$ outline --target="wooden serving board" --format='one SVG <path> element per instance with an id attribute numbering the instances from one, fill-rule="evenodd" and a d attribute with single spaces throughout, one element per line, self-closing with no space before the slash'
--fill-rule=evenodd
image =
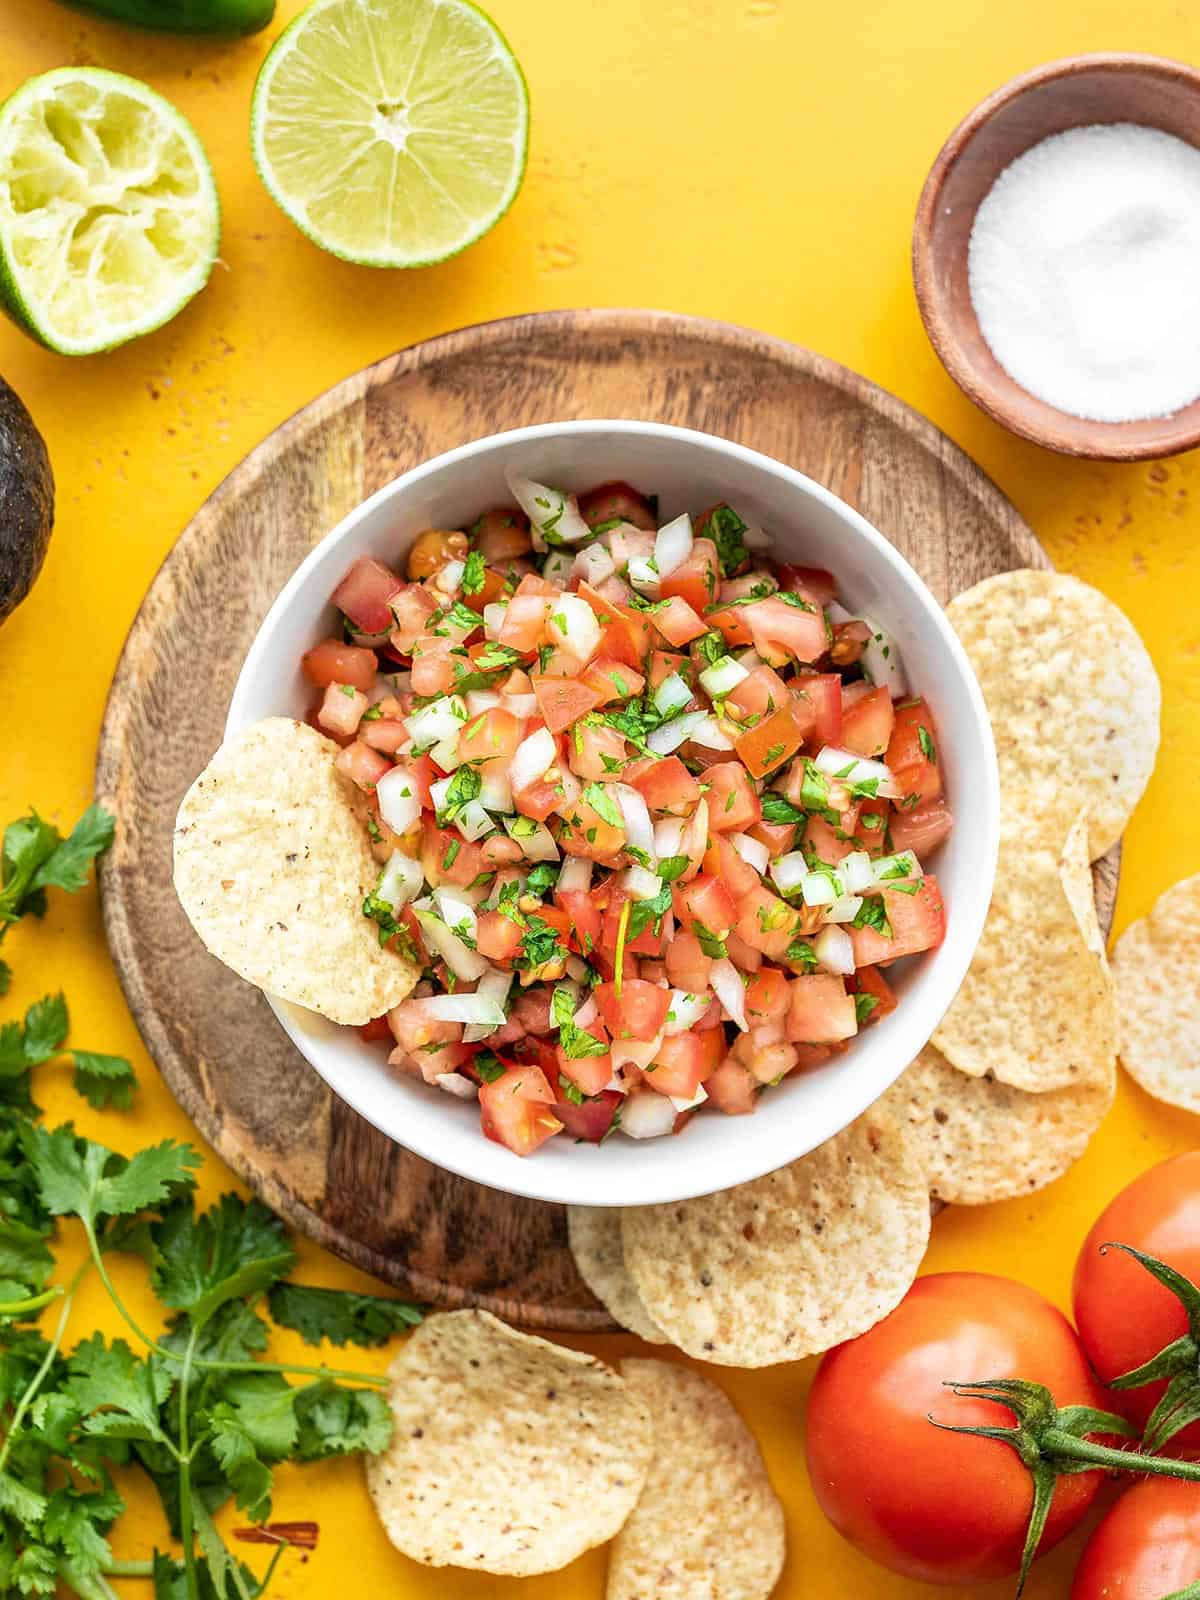
<path id="1" fill-rule="evenodd" d="M 111 690 L 98 753 L 97 792 L 120 819 L 100 883 L 108 938 L 129 1003 L 153 1059 L 204 1137 L 265 1201 L 305 1233 L 372 1274 L 426 1302 L 483 1306 L 510 1320 L 548 1329 L 602 1332 L 613 1325 L 573 1270 L 562 1208 L 500 1194 L 446 1173 L 393 1144 L 337 1099 L 293 1048 L 260 995 L 205 952 L 178 905 L 171 883 L 172 829 L 180 797 L 221 739 L 227 707 L 242 659 L 276 592 L 309 549 L 367 495 L 425 458 L 502 428 L 573 418 L 645 418 L 686 425 L 738 440 L 794 465 L 858 507 L 906 555 L 942 601 L 996 571 L 1049 564 L 1031 530 L 981 471 L 927 420 L 862 378 L 809 351 L 740 328 L 658 312 L 584 311 L 527 316 L 469 328 L 405 350 L 346 380 L 286 421 L 227 478 L 187 526 L 152 584 L 131 630 Z M 1099 878 L 1102 917 L 1112 914 L 1116 859 Z"/>

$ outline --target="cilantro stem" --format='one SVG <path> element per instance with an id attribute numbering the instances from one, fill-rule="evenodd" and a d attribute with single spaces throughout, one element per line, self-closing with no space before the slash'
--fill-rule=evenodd
<path id="1" fill-rule="evenodd" d="M 626 898 L 622 905 L 619 918 L 614 957 L 614 996 L 619 1000 L 622 992 L 624 952 L 632 902 Z"/>
<path id="2" fill-rule="evenodd" d="M 43 1309 L 64 1293 L 62 1286 L 53 1286 L 41 1294 L 18 1302 L 11 1302 L 0 1304 L 0 1316 L 23 1316 L 33 1311 Z"/>
<path id="3" fill-rule="evenodd" d="M 4 1470 L 13 1442 L 19 1431 L 24 1416 L 46 1378 L 56 1357 L 66 1329 L 74 1296 L 80 1282 L 91 1266 L 91 1261 L 85 1261 L 80 1265 L 65 1292 L 62 1306 L 54 1334 L 41 1364 L 15 1407 L 4 1442 L 0 1449 L 0 1473 Z"/>
<path id="4" fill-rule="evenodd" d="M 179 1377 L 179 1439 L 178 1462 L 180 1531 L 189 1600 L 199 1600 L 199 1586 L 195 1552 L 194 1513 L 193 1509 L 188 1404 L 190 1382 L 196 1342 L 200 1332 L 200 1324 L 193 1322 L 184 1355 Z"/>
<path id="5" fill-rule="evenodd" d="M 138 1578 L 153 1578 L 153 1563 L 148 1561 L 130 1561 L 114 1560 L 104 1565 L 103 1570 L 106 1576 Z"/>

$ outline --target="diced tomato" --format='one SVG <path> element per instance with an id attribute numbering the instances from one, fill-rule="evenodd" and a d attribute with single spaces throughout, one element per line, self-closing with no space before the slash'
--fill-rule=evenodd
<path id="1" fill-rule="evenodd" d="M 387 565 L 373 557 L 362 556 L 356 560 L 332 594 L 331 601 L 350 621 L 357 630 L 365 634 L 378 635 L 388 630 L 393 625 L 389 601 L 403 586 L 402 579 Z"/>
<path id="2" fill-rule="evenodd" d="M 555 809 L 561 797 L 558 785 L 540 778 L 524 789 L 514 794 L 514 805 L 517 812 L 533 820 L 544 822 Z"/>
<path id="3" fill-rule="evenodd" d="M 518 509 L 501 508 L 485 512 L 470 529 L 471 540 L 489 566 L 498 565 L 526 554 L 531 548 L 528 517 Z"/>
<path id="4" fill-rule="evenodd" d="M 840 744 L 853 753 L 868 758 L 880 758 L 889 747 L 895 716 L 892 698 L 887 689 L 879 686 L 843 708 Z"/>
<path id="5" fill-rule="evenodd" d="M 778 656 L 781 651 L 801 662 L 812 662 L 823 654 L 827 647 L 826 621 L 823 611 L 817 609 L 807 610 L 787 603 L 776 596 L 770 596 L 742 608 L 744 618 L 754 641 L 756 650 L 768 660 Z"/>
<path id="6" fill-rule="evenodd" d="M 745 1002 L 746 1016 L 752 1028 L 758 1024 L 783 1015 L 788 1010 L 790 998 L 787 978 L 779 968 L 765 967 L 759 970 L 746 987 Z"/>
<path id="7" fill-rule="evenodd" d="M 579 953 L 588 959 L 601 942 L 603 917 L 602 912 L 592 894 L 581 890 L 562 890 L 556 889 L 554 893 L 555 904 L 568 916 L 570 932 L 570 944 Z"/>
<path id="8" fill-rule="evenodd" d="M 705 932 L 721 941 L 734 924 L 736 913 L 733 897 L 720 879 L 703 872 L 690 882 L 674 884 L 672 897 L 675 911 L 683 929 L 697 934 L 702 943 Z"/>
<path id="9" fill-rule="evenodd" d="M 430 1018 L 418 1000 L 409 999 L 402 1002 L 387 1013 L 387 1021 L 397 1045 L 409 1054 L 416 1054 L 424 1050 L 427 1045 L 456 1043 L 461 1041 L 463 1025 Z"/>
<path id="10" fill-rule="evenodd" d="M 700 785 L 676 755 L 642 764 L 636 775 L 624 780 L 632 783 L 643 796 L 650 811 L 658 815 L 688 816 L 693 812 L 701 797 Z"/>
<path id="11" fill-rule="evenodd" d="M 709 1102 L 722 1112 L 731 1115 L 751 1114 L 757 1107 L 759 1095 L 759 1084 L 747 1067 L 732 1056 L 727 1056 L 704 1082 Z"/>
<path id="12" fill-rule="evenodd" d="M 885 886 L 881 892 L 885 913 L 892 932 L 891 939 L 872 926 L 850 927 L 856 966 L 860 968 L 940 946 L 945 934 L 945 908 L 936 878 L 927 874 L 913 894 L 894 886 Z"/>
<path id="13" fill-rule="evenodd" d="M 808 1070 L 824 1063 L 846 1046 L 820 1045 L 797 1041 L 793 1046 L 797 1056 L 796 1070 Z"/>
<path id="14" fill-rule="evenodd" d="M 885 759 L 887 765 L 893 773 L 905 798 L 917 795 L 923 800 L 935 799 L 942 793 L 942 783 L 935 726 L 927 702 L 920 698 L 899 703 L 895 709 L 895 722 Z"/>
<path id="15" fill-rule="evenodd" d="M 482 1128 L 486 1136 L 522 1156 L 530 1154 L 549 1138 L 562 1130 L 563 1124 L 553 1113 L 557 1096 L 551 1089 L 544 1073 L 536 1066 L 512 1066 L 493 1082 L 481 1084 L 479 1091 Z"/>
<path id="16" fill-rule="evenodd" d="M 335 758 L 335 768 L 365 792 L 373 791 L 380 777 L 392 769 L 392 762 L 365 743 L 356 739 Z"/>
<path id="17" fill-rule="evenodd" d="M 431 784 L 437 780 L 436 769 L 427 753 L 418 757 L 408 756 L 403 763 L 413 780 L 414 791 L 423 809 L 432 810 Z"/>
<path id="18" fill-rule="evenodd" d="M 890 828 L 895 851 L 913 850 L 921 861 L 947 838 L 952 829 L 953 819 L 942 797 L 926 801 L 912 809 L 896 809 L 890 817 Z"/>
<path id="19" fill-rule="evenodd" d="M 555 1107 L 555 1115 L 563 1124 L 569 1137 L 599 1144 L 611 1128 L 616 1112 L 625 1096 L 614 1090 L 604 1090 L 580 1104 L 564 1099 L 559 1100 Z"/>
<path id="20" fill-rule="evenodd" d="M 753 974 L 761 969 L 763 962 L 762 952 L 747 945 L 734 928 L 727 936 L 725 941 L 730 959 L 741 972 Z"/>
<path id="21" fill-rule="evenodd" d="M 754 778 L 762 777 L 778 768 L 795 754 L 803 742 L 803 731 L 788 696 L 784 705 L 734 740 L 736 753 Z"/>
<path id="22" fill-rule="evenodd" d="M 855 618 L 849 621 L 837 622 L 832 625 L 833 637 L 829 652 L 831 661 L 841 669 L 858 664 L 871 637 L 871 627 L 866 623 Z"/>
<path id="23" fill-rule="evenodd" d="M 458 754 L 461 762 L 488 765 L 495 762 L 499 768 L 506 767 L 522 738 L 522 722 L 509 711 L 501 707 L 491 707 L 466 723 L 458 736 Z"/>
<path id="24" fill-rule="evenodd" d="M 705 614 L 709 627 L 720 630 L 728 647 L 739 647 L 748 646 L 753 643 L 753 637 L 746 621 L 746 607 L 725 607 Z"/>
<path id="25" fill-rule="evenodd" d="M 756 888 L 739 900 L 737 907 L 736 933 L 751 948 L 758 950 L 770 960 L 782 960 L 795 935 L 799 917 L 794 909 L 760 883 Z"/>
<path id="26" fill-rule="evenodd" d="M 656 690 L 671 674 L 681 674 L 687 679 L 686 669 L 689 665 L 689 658 L 680 653 L 655 649 L 650 653 L 647 680 L 649 690 Z"/>
<path id="27" fill-rule="evenodd" d="M 627 835 L 624 826 L 610 823 L 596 811 L 592 804 L 581 796 L 569 809 L 568 815 L 564 817 L 559 839 L 560 846 L 569 853 L 595 860 L 605 860 L 614 855 L 624 847 Z"/>
<path id="28" fill-rule="evenodd" d="M 865 800 L 860 804 L 854 831 L 853 848 L 867 851 L 874 858 L 891 852 L 889 824 L 896 818 L 887 800 Z"/>
<path id="29" fill-rule="evenodd" d="M 836 674 L 806 674 L 793 684 L 794 693 L 811 706 L 814 716 L 812 729 L 806 736 L 816 748 L 840 742 L 842 733 L 842 681 Z"/>
<path id="30" fill-rule="evenodd" d="M 791 979 L 787 1031 L 788 1040 L 820 1044 L 836 1042 L 854 1036 L 858 1030 L 853 996 L 847 993 L 843 977 L 823 973 L 815 973 Z"/>
<path id="31" fill-rule="evenodd" d="M 679 931 L 666 947 L 665 958 L 668 976 L 672 985 L 692 994 L 702 994 L 710 987 L 713 958 L 705 955 L 694 933 Z"/>
<path id="32" fill-rule="evenodd" d="M 317 714 L 318 723 L 321 729 L 341 737 L 352 736 L 356 733 L 363 714 L 368 708 L 367 695 L 348 684 L 334 683 L 328 686 Z"/>
<path id="33" fill-rule="evenodd" d="M 578 678 L 532 675 L 532 683 L 539 709 L 550 732 L 557 735 L 569 728 L 579 719 L 595 708 L 601 702 L 597 691 Z"/>
<path id="34" fill-rule="evenodd" d="M 392 598 L 390 604 L 394 625 L 390 634 L 390 643 L 401 658 L 411 656 L 416 638 L 420 636 L 427 626 L 429 617 L 437 607 L 436 602 L 431 593 L 420 584 L 410 584 L 400 589 Z"/>
<path id="35" fill-rule="evenodd" d="M 661 1094 L 680 1099 L 692 1099 L 701 1083 L 707 1063 L 706 1053 L 697 1034 L 689 1032 L 664 1037 L 652 1061 L 644 1070 L 644 1080 L 649 1087 Z"/>
<path id="36" fill-rule="evenodd" d="M 674 647 L 683 646 L 709 631 L 707 625 L 690 605 L 680 595 L 672 595 L 663 602 L 660 609 L 655 610 L 651 615 L 652 624 L 667 642 Z"/>
<path id="37" fill-rule="evenodd" d="M 626 739 L 615 728 L 603 723 L 581 723 L 574 728 L 568 744 L 568 760 L 571 771 L 585 781 L 601 781 L 618 773 L 625 767 L 627 756 Z"/>
<path id="38" fill-rule="evenodd" d="M 703 861 L 703 870 L 725 884 L 735 901 L 758 886 L 760 881 L 758 873 L 738 852 L 726 836 L 721 834 L 710 835 Z"/>
<path id="39" fill-rule="evenodd" d="M 646 1041 L 654 1040 L 666 1021 L 669 1004 L 669 991 L 640 979 L 625 979 L 619 999 L 613 983 L 603 983 L 593 991 L 601 1016 L 614 1039 L 631 1038 Z"/>
<path id="40" fill-rule="evenodd" d="M 749 836 L 761 842 L 767 849 L 771 860 L 790 852 L 795 846 L 797 823 L 775 823 L 760 821 L 747 830 Z"/>
<path id="41" fill-rule="evenodd" d="M 617 480 L 596 487 L 580 495 L 577 502 L 581 515 L 590 527 L 597 527 L 607 522 L 616 521 L 627 522 L 640 529 L 655 531 L 657 525 L 649 501 L 626 482 Z"/>
<path id="42" fill-rule="evenodd" d="M 790 564 L 777 564 L 776 569 L 781 590 L 802 594 L 816 605 L 823 608 L 831 603 L 837 596 L 836 581 L 828 571 Z"/>
<path id="43" fill-rule="evenodd" d="M 526 593 L 514 595 L 508 606 L 498 634 L 498 642 L 525 654 L 532 654 L 544 639 L 546 622 L 551 601 L 548 595 Z"/>
<path id="44" fill-rule="evenodd" d="M 487 960 L 508 967 L 522 949 L 523 930 L 512 920 L 501 912 L 494 910 L 479 912 L 477 922 L 476 945 L 479 954 Z"/>
<path id="45" fill-rule="evenodd" d="M 356 735 L 356 731 L 346 734 L 340 734 L 324 726 L 320 719 L 321 710 L 324 703 L 324 694 L 319 699 L 309 706 L 305 713 L 303 721 L 327 738 L 344 747 L 353 741 Z"/>
<path id="46" fill-rule="evenodd" d="M 301 667 L 306 677 L 317 686 L 326 687 L 337 684 L 345 684 L 362 691 L 370 690 L 375 684 L 378 670 L 377 658 L 372 650 L 343 643 L 335 639 L 326 639 L 301 656 Z"/>
<path id="47" fill-rule="evenodd" d="M 424 818 L 421 832 L 421 865 L 427 882 L 433 887 L 448 884 L 466 887 L 484 869 L 482 854 L 479 846 L 463 839 L 457 831 L 440 829 L 433 824 L 432 818 Z"/>
<path id="48" fill-rule="evenodd" d="M 394 755 L 409 738 L 408 730 L 400 719 L 380 717 L 361 723 L 359 731 L 360 738 L 374 750 Z"/>
<path id="49" fill-rule="evenodd" d="M 443 694 L 452 690 L 455 678 L 454 661 L 450 653 L 455 643 L 450 639 L 421 634 L 414 642 L 412 656 L 412 691 L 419 696 L 429 696 Z"/>
<path id="50" fill-rule="evenodd" d="M 898 1003 L 896 995 L 876 966 L 865 966 L 855 973 L 846 985 L 856 993 L 868 996 L 876 1002 L 859 1026 L 866 1026 L 878 1021 L 896 1008 Z"/>
<path id="51" fill-rule="evenodd" d="M 603 1054 L 571 1058 L 560 1044 L 557 1048 L 557 1074 L 571 1083 L 585 1095 L 600 1094 L 612 1079 L 613 1073 L 611 1053 L 606 1049 Z M 607 1046 L 608 1040 L 604 1030 L 597 1022 L 581 1030 Z"/>
<path id="52" fill-rule="evenodd" d="M 608 704 L 614 701 L 622 701 L 641 695 L 645 682 L 644 675 L 624 662 L 608 656 L 596 656 L 588 665 L 582 675 L 582 681 L 598 695 L 597 706 Z"/>
<path id="53" fill-rule="evenodd" d="M 360 1026 L 358 1030 L 359 1036 L 364 1042 L 371 1043 L 386 1042 L 390 1045 L 393 1041 L 393 1035 L 387 1014 Z"/>
<path id="54" fill-rule="evenodd" d="M 743 722 L 752 717 L 765 718 L 788 704 L 789 689 L 772 667 L 759 664 L 730 692 L 727 703 L 734 720 Z"/>
<path id="55" fill-rule="evenodd" d="M 836 829 L 823 817 L 817 814 L 810 814 L 805 829 L 803 840 L 805 850 L 810 851 L 822 861 L 830 865 L 836 865 L 855 849 L 855 840 L 839 837 L 841 830 Z"/>
<path id="56" fill-rule="evenodd" d="M 687 559 L 660 581 L 660 593 L 663 598 L 678 596 L 684 600 L 698 616 L 703 617 L 706 608 L 716 597 L 719 572 L 718 556 L 715 544 L 707 538 L 697 538 Z"/>
<path id="57" fill-rule="evenodd" d="M 705 780 L 710 786 L 707 798 L 710 832 L 741 832 L 762 818 L 761 803 L 744 766 L 739 761 L 725 761 L 710 766 L 705 773 Z"/>

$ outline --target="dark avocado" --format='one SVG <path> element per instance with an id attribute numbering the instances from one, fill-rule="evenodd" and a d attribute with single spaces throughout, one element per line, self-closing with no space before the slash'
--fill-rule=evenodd
<path id="1" fill-rule="evenodd" d="M 42 566 L 48 548 L 53 524 L 54 482 L 46 446 L 24 404 L 8 384 L 0 378 L 0 624 L 29 594 Z"/>

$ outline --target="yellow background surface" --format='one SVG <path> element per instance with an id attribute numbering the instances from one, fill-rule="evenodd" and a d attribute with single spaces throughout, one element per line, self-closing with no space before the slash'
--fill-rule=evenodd
<path id="1" fill-rule="evenodd" d="M 1009 437 L 969 406 L 935 361 L 917 317 L 908 268 L 909 229 L 919 187 L 945 135 L 985 92 L 1038 62 L 1086 49 L 1129 48 L 1187 57 L 1197 40 L 1191 8 L 1169 0 L 866 0 L 823 7 L 804 0 L 495 0 L 495 10 L 532 87 L 533 129 L 528 179 L 510 214 L 482 244 L 441 268 L 388 275 L 335 262 L 304 240 L 266 198 L 248 158 L 247 113 L 255 69 L 297 1 L 262 36 L 230 43 L 169 40 L 90 21 L 48 0 L 3 0 L 0 95 L 31 74 L 68 62 L 100 64 L 145 77 L 189 114 L 211 154 L 225 207 L 222 258 L 205 293 L 169 327 L 112 355 L 79 362 L 52 356 L 0 326 L 0 370 L 25 399 L 48 441 L 58 480 L 58 529 L 35 595 L 0 631 L 0 822 L 33 805 L 66 826 L 88 800 L 101 710 L 127 627 L 158 565 L 200 502 L 263 434 L 335 380 L 399 347 L 459 325 L 519 311 L 593 305 L 662 307 L 734 320 L 807 344 L 872 377 L 932 417 L 985 466 L 1028 518 L 1058 564 L 1096 584 L 1125 608 L 1144 635 L 1164 681 L 1163 747 L 1157 771 L 1127 837 L 1117 931 L 1173 880 L 1199 868 L 1200 589 L 1190 497 L 1200 486 L 1196 457 L 1125 467 L 1066 462 Z M 1195 1142 L 1196 1123 L 1152 1104 L 1127 1084 L 1087 1157 L 1068 1177 L 1028 1201 L 947 1214 L 937 1221 L 927 1269 L 970 1267 L 1017 1275 L 1065 1306 L 1076 1248 L 1097 1208 L 1139 1170 Z M 46 922 L 21 926 L 5 945 L 17 977 L 5 1016 L 54 986 L 67 990 L 76 1044 L 134 1057 L 144 1082 L 133 1113 L 95 1115 L 47 1068 L 38 1099 L 120 1149 L 192 1132 L 144 1054 L 107 956 L 94 893 L 54 899 Z M 283 1562 L 280 1595 L 595 1600 L 603 1593 L 604 1553 L 594 1552 L 564 1573 L 525 1583 L 418 1569 L 392 1550 L 370 1510 L 356 1464 L 280 1472 L 275 1516 L 320 1520 L 318 1552 Z M 756 1431 L 788 1513 L 789 1559 L 779 1594 L 797 1600 L 930 1594 L 869 1566 L 825 1525 L 809 1493 L 801 1448 L 808 1364 L 755 1374 L 715 1371 Z M 164 1534 L 156 1506 L 139 1496 L 118 1529 L 117 1554 L 135 1559 Z M 1038 1569 L 1031 1600 L 1065 1595 L 1078 1539 Z M 369 1287 L 360 1276 L 306 1245 L 302 1271 L 309 1281 Z M 81 1297 L 73 1331 L 120 1331 L 106 1298 L 92 1290 Z M 232 1180 L 210 1157 L 202 1189 L 210 1199 Z M 609 1358 L 631 1349 L 633 1340 L 582 1341 Z M 953 1593 L 1003 1596 L 1006 1584 Z M 155 1315 L 129 1273 L 134 1304 Z"/>

